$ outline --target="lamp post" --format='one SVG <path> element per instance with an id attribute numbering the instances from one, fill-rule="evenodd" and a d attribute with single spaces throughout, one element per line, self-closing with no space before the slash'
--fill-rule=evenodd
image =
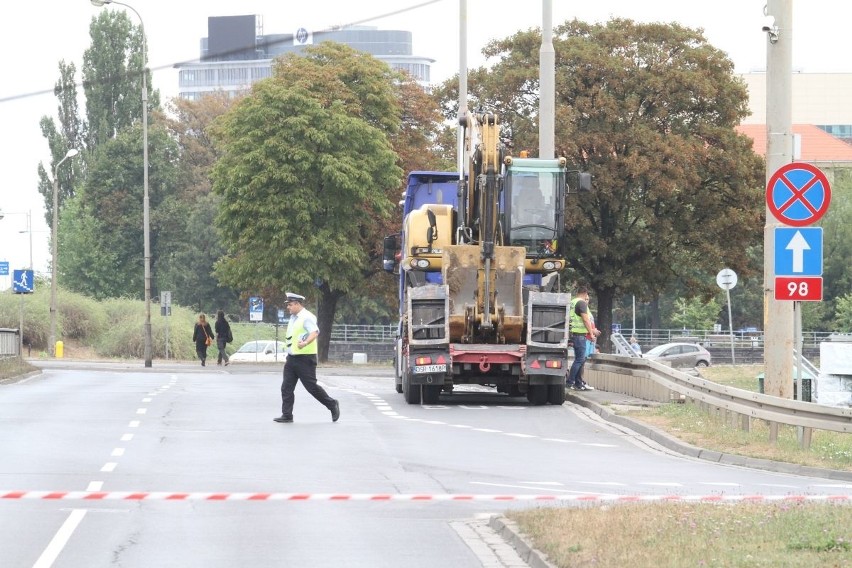
<path id="1" fill-rule="evenodd" d="M 152 367 L 152 338 L 151 315 L 151 273 L 149 193 L 148 172 L 149 168 L 148 159 L 148 137 L 147 116 L 148 110 L 147 79 L 147 42 L 143 21 L 137 10 L 128 4 L 112 0 L 90 0 L 94 6 L 99 7 L 109 4 L 124 6 L 134 12 L 139 20 L 142 33 L 142 94 L 143 162 L 143 210 L 144 254 L 144 285 L 145 307 L 144 340 L 144 367 Z"/>
<path id="2" fill-rule="evenodd" d="M 51 273 L 50 324 L 49 347 L 52 356 L 55 356 L 57 305 L 58 256 L 58 219 L 59 215 L 58 196 L 59 190 L 58 169 L 65 161 L 77 155 L 79 150 L 72 148 L 67 151 L 65 156 L 58 162 L 54 168 L 53 185 L 53 203 L 51 237 L 51 250 L 52 248 Z"/>

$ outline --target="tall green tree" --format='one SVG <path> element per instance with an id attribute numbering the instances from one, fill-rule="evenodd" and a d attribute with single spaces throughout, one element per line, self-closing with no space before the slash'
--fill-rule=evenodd
<path id="1" fill-rule="evenodd" d="M 143 202 L 143 157 L 139 149 L 141 126 L 137 124 L 122 131 L 113 139 L 107 141 L 93 154 L 86 182 L 68 204 L 69 216 L 60 218 L 60 247 L 62 251 L 59 272 L 63 285 L 96 298 L 123 297 L 142 298 L 144 289 Z M 162 201 L 175 190 L 177 150 L 174 142 L 162 127 L 154 126 L 149 129 L 149 200 L 152 213 L 150 225 L 152 275 L 156 275 L 159 258 L 160 215 L 156 213 Z"/>
<path id="2" fill-rule="evenodd" d="M 323 45 L 305 57 L 288 56 L 277 66 L 274 77 L 260 82 L 224 116 L 216 132 L 224 152 L 213 171 L 213 189 L 223 199 L 217 219 L 228 253 L 216 266 L 216 273 L 227 286 L 255 291 L 270 300 L 280 299 L 286 287 L 318 299 L 319 327 L 330 331 L 338 300 L 363 282 L 372 242 L 369 227 L 373 219 L 388 217 L 394 204 L 386 196 L 400 185 L 402 172 L 386 132 L 399 128 L 399 113 L 389 69 L 370 56 L 339 46 Z M 320 359 L 326 360 L 330 333 L 320 335 Z"/>
<path id="3" fill-rule="evenodd" d="M 592 286 L 599 307 L 598 322 L 605 334 L 609 330 L 614 296 L 620 291 L 648 297 L 680 281 L 694 294 L 711 294 L 717 270 L 727 266 L 745 277 L 755 270 L 746 256 L 750 245 L 758 244 L 763 226 L 762 160 L 752 152 L 750 140 L 733 129 L 747 114 L 747 92 L 726 55 L 708 43 L 701 32 L 675 24 L 645 24 L 614 18 L 603 25 L 569 21 L 555 28 L 557 151 L 594 176 L 593 193 L 569 195 L 566 218 L 569 263 L 575 279 Z M 494 64 L 470 73 L 472 104 L 481 104 L 502 114 L 513 134 L 515 149 L 536 148 L 540 32 L 532 29 L 490 44 L 484 51 Z M 444 89 L 445 108 L 451 108 L 452 87 Z"/>

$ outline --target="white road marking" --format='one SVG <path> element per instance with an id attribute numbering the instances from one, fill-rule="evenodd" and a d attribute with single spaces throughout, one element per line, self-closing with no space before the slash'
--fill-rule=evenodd
<path id="1" fill-rule="evenodd" d="M 674 482 L 641 482 L 637 485 L 651 486 L 666 487 L 683 487 L 682 483 Z"/>
<path id="2" fill-rule="evenodd" d="M 852 484 L 813 484 L 814 487 L 829 488 L 848 489 L 852 488 Z"/>
<path id="3" fill-rule="evenodd" d="M 144 403 L 148 403 L 152 401 L 152 398 L 150 397 L 145 397 L 147 398 L 143 398 L 142 401 Z"/>
<path id="4" fill-rule="evenodd" d="M 115 462 L 108 462 L 102 467 L 100 471 L 103 472 L 113 472 L 116 468 L 118 464 Z"/>
<path id="5" fill-rule="evenodd" d="M 611 444 L 593 443 L 581 443 L 581 445 L 592 447 L 599 447 L 604 448 L 615 447 L 619 447 L 616 445 Z"/>
<path id="6" fill-rule="evenodd" d="M 740 484 L 736 483 L 720 482 L 698 482 L 702 485 L 712 486 L 729 487 L 740 487 Z"/>
<path id="7" fill-rule="evenodd" d="M 120 441 L 125 442 L 133 440 L 134 434 L 126 433 L 121 437 Z"/>
<path id="8" fill-rule="evenodd" d="M 124 455 L 125 449 L 126 448 L 114 448 L 110 455 L 113 457 L 119 457 Z"/>
<path id="9" fill-rule="evenodd" d="M 563 486 L 564 484 L 560 482 L 537 481 L 522 481 L 521 483 L 533 485 L 544 485 L 559 486 Z"/>
<path id="10" fill-rule="evenodd" d="M 66 520 L 54 536 L 46 548 L 33 566 L 33 568 L 49 568 L 52 566 L 85 515 L 87 511 L 84 509 L 73 509 Z"/>
<path id="11" fill-rule="evenodd" d="M 147 413 L 147 409 L 145 408 L 139 408 L 138 410 L 137 408 L 136 414 L 138 414 L 143 415 Z"/>
<path id="12" fill-rule="evenodd" d="M 500 430 L 484 428 L 473 428 L 474 431 L 482 432 L 487 433 L 502 433 L 502 431 Z"/>
<path id="13" fill-rule="evenodd" d="M 544 441 L 549 441 L 561 443 L 580 443 L 577 441 L 573 440 L 569 440 L 554 438 L 543 438 Z"/>
<path id="14" fill-rule="evenodd" d="M 524 438 L 533 438 L 537 437 L 537 436 L 526 434 L 518 433 L 504 432 L 504 435 L 513 437 Z"/>
<path id="15" fill-rule="evenodd" d="M 141 423 L 140 421 L 135 421 L 135 420 L 129 422 L 128 427 L 133 428 L 137 428 L 139 427 Z"/>
<path id="16" fill-rule="evenodd" d="M 499 487 L 521 489 L 529 490 L 529 486 L 509 484 L 502 484 L 483 482 L 470 482 L 474 485 L 480 485 L 494 487 Z M 577 494 L 584 495 L 590 493 L 587 491 L 579 491 L 575 490 L 542 488 L 542 491 L 550 491 L 558 493 Z M 616 495 L 614 494 L 602 494 L 596 493 L 596 495 Z M 615 485 L 622 485 L 620 484 L 612 484 Z"/>
<path id="17" fill-rule="evenodd" d="M 104 482 L 102 481 L 93 481 L 88 484 L 86 491 L 92 492 L 96 492 L 101 490 L 103 486 Z"/>

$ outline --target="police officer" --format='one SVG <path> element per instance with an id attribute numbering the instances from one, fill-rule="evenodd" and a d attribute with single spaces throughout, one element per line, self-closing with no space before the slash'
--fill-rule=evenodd
<path id="1" fill-rule="evenodd" d="M 587 356 L 586 343 L 588 338 L 594 338 L 600 334 L 599 330 L 595 327 L 590 315 L 588 304 L 589 300 L 588 288 L 581 285 L 571 303 L 570 318 L 570 329 L 575 357 L 568 376 L 567 383 L 568 388 L 580 390 L 593 390 L 582 379 L 582 371 Z"/>
<path id="2" fill-rule="evenodd" d="M 291 292 L 286 292 L 287 306 L 290 313 L 286 341 L 288 349 L 288 356 L 283 371 L 283 380 L 281 388 L 282 404 L 282 415 L 273 419 L 277 423 L 293 423 L 294 390 L 299 379 L 307 391 L 316 399 L 330 410 L 332 421 L 336 422 L 340 415 L 339 403 L 328 394 L 317 382 L 316 376 L 317 356 L 317 338 L 319 334 L 316 316 L 303 307 L 305 297 Z"/>

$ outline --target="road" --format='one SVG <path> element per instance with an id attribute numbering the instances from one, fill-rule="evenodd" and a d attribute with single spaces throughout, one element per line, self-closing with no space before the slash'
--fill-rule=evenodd
<path id="1" fill-rule="evenodd" d="M 715 464 L 671 455 L 573 405 L 530 407 L 526 401 L 478 391 L 444 396 L 438 406 L 409 406 L 395 391 L 387 368 L 321 368 L 320 380 L 341 403 L 341 420 L 332 424 L 329 412 L 298 387 L 294 424 L 276 424 L 271 419 L 280 413 L 280 366 L 215 367 L 45 364 L 43 373 L 0 388 L 0 494 L 20 490 L 19 498 L 0 499 L 0 556 L 3 567 L 174 566 L 186 567 L 283 566 L 432 567 L 521 566 L 498 546 L 486 546 L 489 535 L 484 519 L 512 507 L 530 507 L 524 495 L 851 495 L 852 484 Z M 64 492 L 96 492 L 94 501 Z M 480 496 L 478 500 L 450 500 L 467 495 Z M 51 499 L 38 491 L 57 492 Z"/>

